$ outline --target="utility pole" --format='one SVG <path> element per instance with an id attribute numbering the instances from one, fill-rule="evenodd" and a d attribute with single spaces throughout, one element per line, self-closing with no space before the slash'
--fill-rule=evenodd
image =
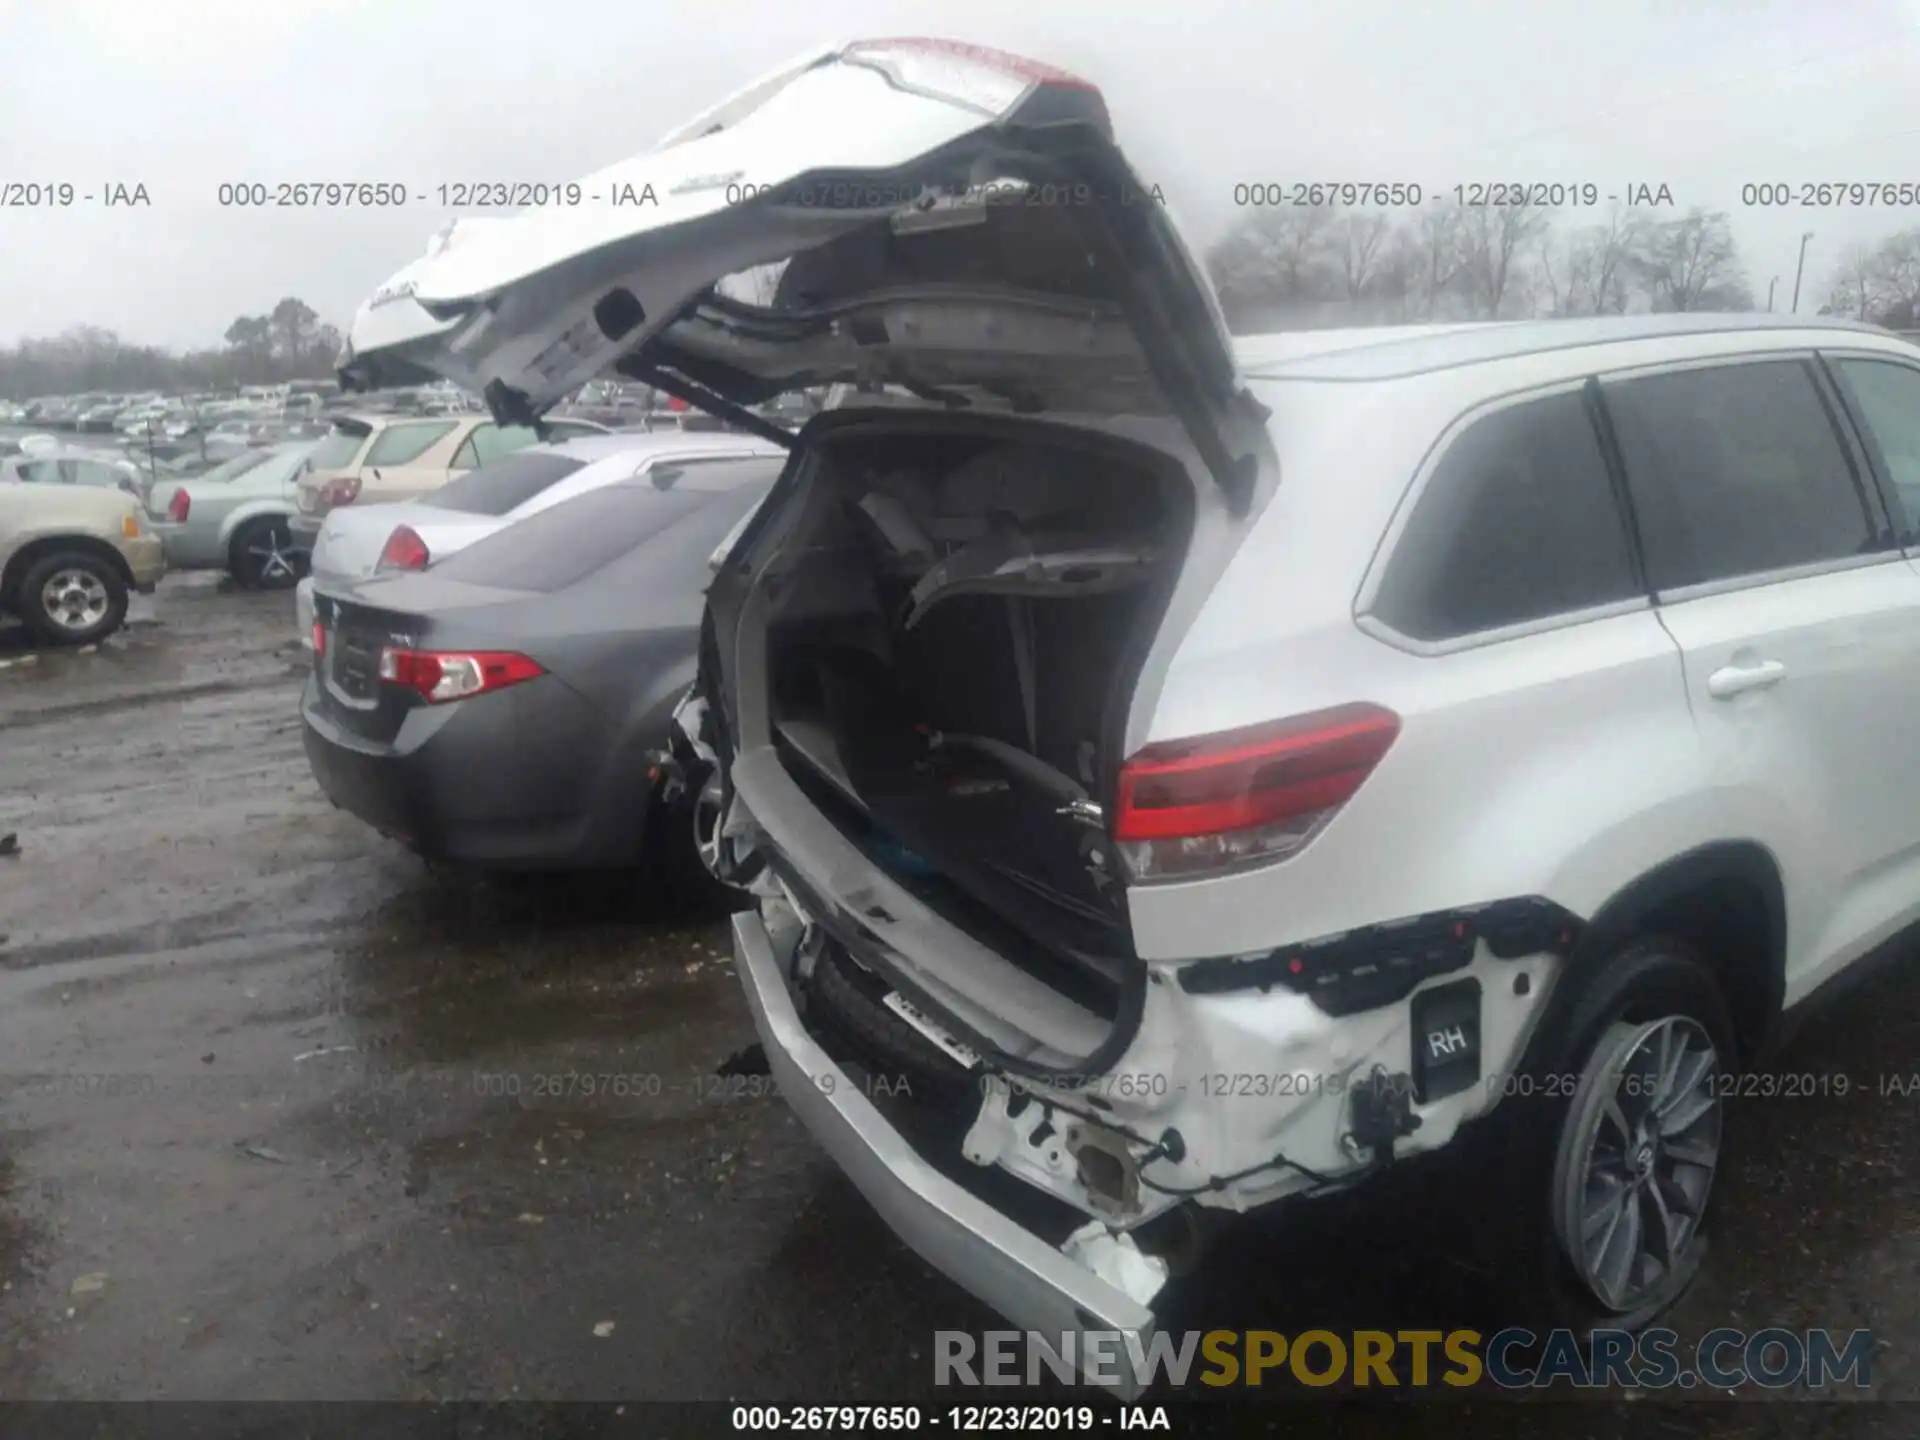
<path id="1" fill-rule="evenodd" d="M 1771 278 L 1769 288 L 1767 309 L 1770 314 L 1774 311 L 1775 301 L 1775 290 L 1777 286 L 1779 277 L 1777 275 Z"/>
<path id="2" fill-rule="evenodd" d="M 1807 244 L 1813 236 L 1813 232 L 1804 232 L 1801 238 L 1798 263 L 1797 262 L 1792 307 L 1792 313 L 1797 314 Z"/>

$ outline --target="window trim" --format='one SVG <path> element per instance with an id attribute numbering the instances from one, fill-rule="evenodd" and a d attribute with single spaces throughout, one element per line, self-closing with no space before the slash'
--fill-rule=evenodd
<path id="1" fill-rule="evenodd" d="M 1597 374 L 1600 400 L 1607 413 L 1609 430 L 1615 425 L 1606 392 L 1609 385 L 1674 373 L 1766 363 L 1795 362 L 1809 379 L 1845 461 L 1858 499 L 1873 530 L 1874 549 L 1863 552 L 1649 591 L 1656 606 L 1684 603 L 1693 599 L 1767 586 L 1870 565 L 1904 555 L 1892 529 L 1875 479 L 1862 471 L 1864 457 L 1846 412 L 1838 406 L 1817 351 L 1803 346 L 1793 348 L 1642 364 Z M 1628 485 L 1627 502 L 1631 506 L 1631 477 L 1626 471 L 1623 453 L 1620 464 Z M 1637 535 L 1640 527 L 1636 508 L 1634 526 Z"/>
<path id="2" fill-rule="evenodd" d="M 420 466 L 422 458 L 444 442 L 457 428 L 457 422 L 445 424 L 430 420 L 409 420 L 391 423 L 381 429 L 366 450 L 359 463 L 363 468 L 402 469 Z M 439 432 L 408 459 L 396 461 L 373 459 L 373 451 L 383 441 L 397 432 L 425 428 L 431 425 L 441 425 Z"/>
<path id="3" fill-rule="evenodd" d="M 1819 358 L 1848 421 L 1857 438 L 1870 476 L 1879 493 L 1882 507 L 1893 530 L 1895 545 L 1904 553 L 1920 547 L 1920 514 L 1909 515 L 1901 499 L 1888 462 L 1855 391 L 1840 362 L 1851 361 L 1885 364 L 1907 370 L 1920 380 L 1920 363 L 1894 352 L 1858 347 L 1842 347 L 1820 350 Z"/>
<path id="4" fill-rule="evenodd" d="M 1644 590 L 1645 578 L 1638 542 L 1637 523 L 1629 509 L 1623 509 L 1622 481 L 1609 446 L 1609 435 L 1598 426 L 1590 397 L 1593 376 L 1589 375 L 1530 387 L 1477 403 L 1448 422 L 1428 450 L 1402 496 L 1365 572 L 1353 606 L 1354 623 L 1365 633 L 1407 653 L 1427 658 L 1447 655 L 1653 609 L 1654 597 Z M 1608 474 L 1608 487 L 1637 582 L 1644 586 L 1642 595 L 1436 640 L 1421 639 L 1405 634 L 1374 612 L 1384 580 L 1402 544 L 1409 521 L 1443 460 L 1468 428 L 1509 408 L 1569 394 L 1580 399 Z"/>

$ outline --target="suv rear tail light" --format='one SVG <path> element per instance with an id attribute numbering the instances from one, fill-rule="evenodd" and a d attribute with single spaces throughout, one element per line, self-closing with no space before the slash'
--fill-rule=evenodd
<path id="1" fill-rule="evenodd" d="M 903 88 L 1004 116 L 1037 87 L 1078 92 L 1085 96 L 1103 130 L 1111 127 L 1102 93 L 1091 82 L 1053 66 L 992 48 L 938 38 L 904 37 L 858 41 L 844 48 L 843 59 L 881 69 Z"/>
<path id="2" fill-rule="evenodd" d="M 361 490 L 361 482 L 358 476 L 345 476 L 330 480 L 320 487 L 320 499 L 331 508 L 353 504 Z"/>
<path id="3" fill-rule="evenodd" d="M 399 570 L 414 571 L 426 569 L 430 560 L 429 550 L 422 538 L 410 526 L 402 525 L 396 528 L 389 537 L 376 564 L 376 570 L 383 571 Z"/>
<path id="4" fill-rule="evenodd" d="M 184 523 L 188 520 L 191 502 L 188 492 L 183 488 L 178 488 L 173 492 L 168 505 L 168 518 L 175 523 Z"/>
<path id="5" fill-rule="evenodd" d="M 443 703 L 493 691 L 546 674 L 542 666 L 528 657 L 513 652 L 445 652 L 419 651 L 389 646 L 382 650 L 379 663 L 380 679 L 417 692 L 429 703 Z"/>
<path id="6" fill-rule="evenodd" d="M 1385 708 L 1360 702 L 1285 720 L 1148 746 L 1126 761 L 1119 776 L 1114 836 L 1134 880 L 1194 878 L 1284 859 L 1305 847 L 1362 785 L 1398 735 L 1399 718 Z"/>

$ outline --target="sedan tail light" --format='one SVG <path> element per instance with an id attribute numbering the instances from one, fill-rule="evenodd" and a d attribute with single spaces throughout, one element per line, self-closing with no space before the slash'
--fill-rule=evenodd
<path id="1" fill-rule="evenodd" d="M 361 482 L 358 476 L 344 476 L 327 481 L 320 489 L 320 497 L 330 508 L 353 504 L 361 491 Z"/>
<path id="2" fill-rule="evenodd" d="M 172 494 L 168 507 L 168 518 L 175 523 L 184 523 L 188 520 L 191 502 L 188 492 L 183 488 L 177 488 Z"/>
<path id="3" fill-rule="evenodd" d="M 493 691 L 544 675 L 544 668 L 526 656 L 510 652 L 455 652 L 421 651 L 389 646 L 382 650 L 379 663 L 380 679 L 416 692 L 429 703 L 443 703 Z"/>
<path id="4" fill-rule="evenodd" d="M 1286 858 L 1308 845 L 1361 786 L 1398 736 L 1399 717 L 1382 707 L 1363 703 L 1346 705 L 1282 721 L 1148 746 L 1126 761 L 1119 776 L 1114 836 L 1131 874 L 1137 880 L 1192 878 Z"/>
<path id="5" fill-rule="evenodd" d="M 376 564 L 377 571 L 414 571 L 426 569 L 430 561 L 430 553 L 423 539 L 409 526 L 401 525 L 391 533 Z"/>

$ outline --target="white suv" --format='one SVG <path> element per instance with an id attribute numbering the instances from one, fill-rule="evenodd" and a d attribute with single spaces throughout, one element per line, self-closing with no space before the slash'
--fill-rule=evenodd
<path id="1" fill-rule="evenodd" d="M 604 222 L 545 215 L 480 231 L 405 271 L 413 319 L 361 312 L 348 380 L 440 373 L 489 396 L 502 422 L 540 411 L 601 370 L 700 393 L 726 413 L 798 384 L 861 384 L 801 431 L 780 484 L 719 565 L 680 755 L 718 823 L 705 848 L 717 873 L 753 897 L 733 921 L 736 957 L 770 1066 L 787 1099 L 899 1234 L 928 1260 L 1032 1332 L 1152 1331 L 1168 1236 L 1187 1206 L 1238 1212 L 1359 1182 L 1395 1160 L 1481 1135 L 1515 1213 L 1505 1236 L 1526 1297 L 1550 1323 L 1640 1325 L 1694 1274 L 1720 1146 L 1726 1078 L 1775 1038 L 1784 1012 L 1920 917 L 1920 760 L 1897 719 L 1920 706 L 1920 350 L 1872 328 L 1738 315 L 1640 317 L 1231 340 L 1171 221 L 1119 156 L 1097 91 L 1052 69 L 972 47 L 892 40 L 826 52 L 766 79 L 595 183 L 647 185 L 670 200 L 609 241 Z M 1010 1172 L 1086 1220 L 1058 1244 L 969 1186 L 968 1164 Z M 753 305 L 708 287 L 721 275 L 787 258 L 773 298 Z M 903 1075 L 917 1107 L 958 1109 L 964 1133 L 941 1149 L 900 1113 Z"/>

